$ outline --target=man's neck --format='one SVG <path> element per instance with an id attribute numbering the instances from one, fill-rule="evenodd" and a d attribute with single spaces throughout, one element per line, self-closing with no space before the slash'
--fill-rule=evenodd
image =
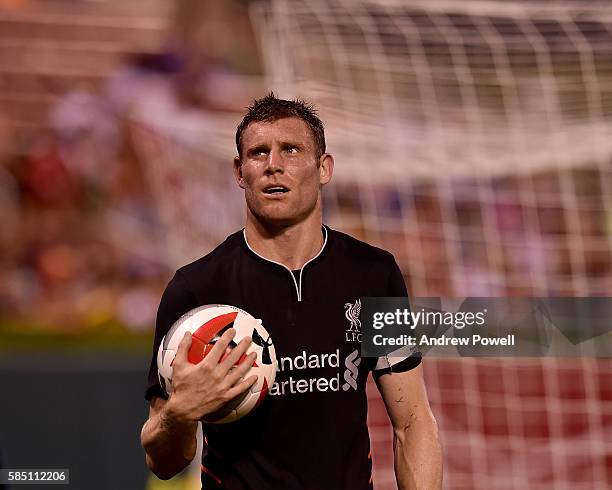
<path id="1" fill-rule="evenodd" d="M 245 228 L 246 238 L 250 247 L 258 254 L 269 260 L 281 263 L 292 270 L 301 269 L 304 264 L 313 258 L 320 252 L 324 242 L 322 230 L 322 220 L 319 216 L 318 219 L 309 219 L 295 225 L 284 227 L 266 227 L 256 220 L 248 219 Z"/>

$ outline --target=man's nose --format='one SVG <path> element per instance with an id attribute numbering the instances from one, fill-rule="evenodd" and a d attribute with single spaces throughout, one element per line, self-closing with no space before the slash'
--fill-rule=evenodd
<path id="1" fill-rule="evenodd" d="M 276 150 L 277 149 L 273 149 L 269 152 L 268 156 L 266 168 L 266 173 L 271 173 L 282 172 L 283 168 L 284 168 L 283 157 L 280 151 Z"/>

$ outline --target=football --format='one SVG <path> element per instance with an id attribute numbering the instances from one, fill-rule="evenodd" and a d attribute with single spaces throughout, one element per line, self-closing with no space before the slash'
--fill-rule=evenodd
<path id="1" fill-rule="evenodd" d="M 258 378 L 256 383 L 248 390 L 239 395 L 215 412 L 206 416 L 202 421 L 207 423 L 220 424 L 232 422 L 241 418 L 248 414 L 261 404 L 275 380 L 277 361 L 274 345 L 268 333 L 261 322 L 243 310 L 229 305 L 205 305 L 189 311 L 176 321 L 162 340 L 157 355 L 158 372 L 160 384 L 169 396 L 172 392 L 172 365 L 178 345 L 188 330 L 192 335 L 192 342 L 188 355 L 189 362 L 196 364 L 204 358 L 227 329 L 232 328 L 236 329 L 236 334 L 229 347 L 234 348 L 245 336 L 251 336 L 253 341 L 238 363 L 242 362 L 248 353 L 255 352 L 257 356 L 253 366 L 246 374 L 245 378 L 255 374 Z"/>

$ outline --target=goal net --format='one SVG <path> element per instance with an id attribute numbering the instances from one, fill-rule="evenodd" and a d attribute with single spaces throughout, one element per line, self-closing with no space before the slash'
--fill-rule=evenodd
<path id="1" fill-rule="evenodd" d="M 301 96 L 316 104 L 325 123 L 328 145 L 336 160 L 334 182 L 325 189 L 325 220 L 331 226 L 392 251 L 401 267 L 413 296 L 604 296 L 612 293 L 612 6 L 605 2 L 425 0 L 274 0 L 255 2 L 250 10 L 270 85 L 281 97 Z M 427 359 L 424 365 L 429 396 L 440 427 L 445 454 L 445 487 L 451 489 L 605 489 L 612 480 L 612 361 L 608 359 Z M 148 161 L 175 266 L 202 253 L 243 224 L 244 209 L 230 178 L 234 128 L 239 119 L 208 115 L 203 123 L 177 135 L 176 121 L 138 123 L 135 140 Z M 370 418 L 376 489 L 394 489 L 391 434 L 382 403 L 373 389 Z"/>

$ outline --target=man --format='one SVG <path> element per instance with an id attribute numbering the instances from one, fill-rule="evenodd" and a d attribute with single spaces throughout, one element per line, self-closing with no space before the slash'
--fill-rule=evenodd
<path id="1" fill-rule="evenodd" d="M 200 305 L 219 303 L 240 307 L 261 320 L 273 339 L 279 362 L 276 382 L 262 405 L 246 417 L 228 425 L 204 425 L 206 442 L 202 462 L 202 483 L 204 489 L 372 489 L 372 483 L 365 386 L 369 372 L 373 372 L 394 428 L 395 470 L 399 489 L 439 489 L 442 481 L 442 457 L 436 426 L 424 390 L 420 355 L 408 353 L 402 358 L 360 359 L 358 298 L 372 296 L 407 296 L 403 279 L 392 255 L 322 225 L 321 188 L 331 180 L 335 160 L 326 152 L 323 125 L 313 109 L 302 102 L 282 100 L 271 94 L 253 103 L 237 130 L 234 170 L 238 185 L 244 190 L 247 207 L 246 229 L 232 235 L 210 254 L 178 270 L 164 293 L 160 304 L 146 399 L 150 399 L 150 415 L 140 435 L 150 469 L 161 478 L 171 478 L 189 464 L 196 452 L 196 429 L 199 420 L 251 386 L 256 379 L 245 376 L 254 358 L 231 369 L 248 347 L 249 340 L 241 341 L 223 361 L 219 362 L 235 332 L 229 329 L 204 360 L 196 365 L 188 364 L 189 333 L 182 341 L 173 366 L 173 395 L 167 400 L 157 381 L 156 353 L 162 337 L 182 314 Z"/>

